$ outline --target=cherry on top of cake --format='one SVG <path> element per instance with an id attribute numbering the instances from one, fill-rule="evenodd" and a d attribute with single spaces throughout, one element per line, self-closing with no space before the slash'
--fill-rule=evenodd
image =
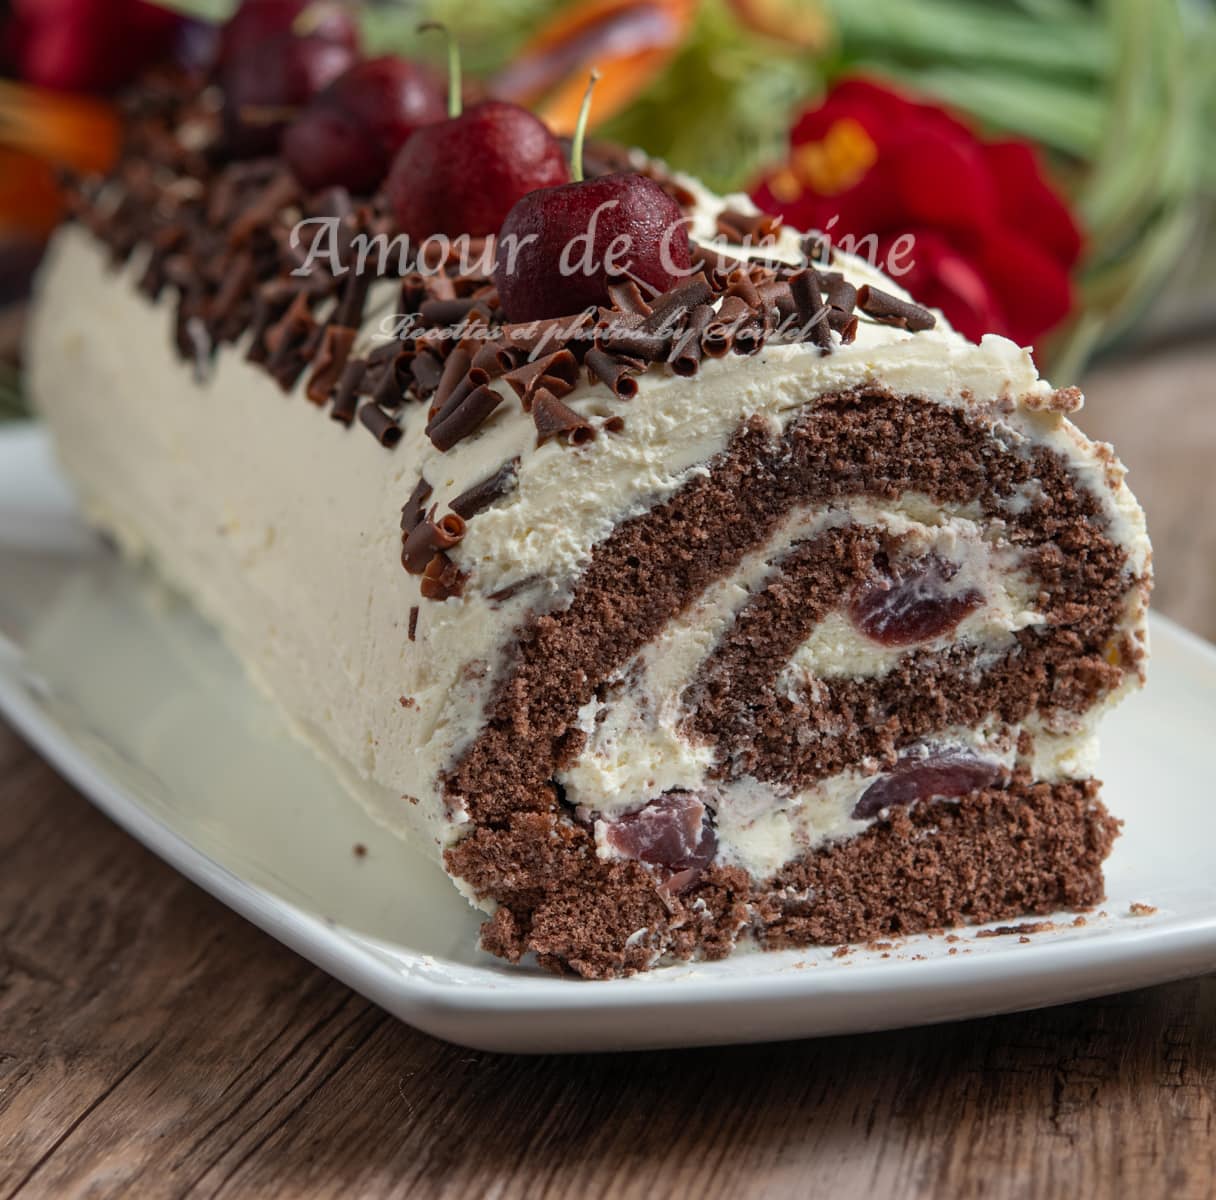
<path id="1" fill-rule="evenodd" d="M 524 194 L 566 182 L 569 176 L 561 146 L 545 124 L 527 109 L 505 101 L 487 100 L 463 109 L 460 58 L 456 43 L 444 26 L 429 22 L 419 28 L 441 30 L 448 39 L 449 105 L 448 118 L 417 130 L 402 147 L 394 161 L 386 184 L 398 230 L 417 243 L 432 235 L 481 237 L 496 234 L 510 209 Z"/>
<path id="2" fill-rule="evenodd" d="M 386 55 L 356 63 L 317 94 L 287 129 L 283 139 L 284 158 L 296 177 L 305 188 L 345 187 L 355 193 L 370 193 L 382 182 L 397 151 L 420 127 L 445 120 L 447 109 L 440 82 L 428 67 L 401 58 Z"/>
<path id="3" fill-rule="evenodd" d="M 571 152 L 572 182 L 536 190 L 521 197 L 507 214 L 499 232 L 494 281 L 505 317 L 510 322 L 526 322 L 574 314 L 590 308 L 612 305 L 610 286 L 625 276 L 657 296 L 669 291 L 690 273 L 690 243 L 681 206 L 654 180 L 637 172 L 617 172 L 585 180 L 583 170 L 583 146 L 592 93 L 599 75 L 593 71 L 583 100 Z"/>
<path id="4" fill-rule="evenodd" d="M 358 30 L 349 12 L 342 5 L 306 0 L 245 0 L 221 31 L 213 73 L 222 90 L 225 139 L 229 153 L 239 158 L 275 153 L 288 123 L 313 96 L 358 60 Z"/>

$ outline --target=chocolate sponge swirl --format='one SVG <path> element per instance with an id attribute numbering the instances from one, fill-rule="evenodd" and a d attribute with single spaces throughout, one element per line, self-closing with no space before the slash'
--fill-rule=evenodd
<path id="1" fill-rule="evenodd" d="M 1141 646 L 1122 628 L 1128 597 L 1144 586 L 1106 530 L 1100 504 L 1057 453 L 1008 445 L 999 430 L 964 411 L 913 398 L 867 392 L 823 398 L 779 437 L 756 423 L 743 427 L 707 473 L 600 543 L 567 606 L 523 628 L 484 729 L 447 780 L 450 799 L 467 807 L 474 829 L 447 854 L 450 869 L 499 906 L 484 935 L 488 947 L 511 958 L 535 950 L 547 964 L 596 976 L 638 969 L 659 955 L 722 954 L 744 930 L 783 941 L 850 940 L 950 923 L 1089 902 L 1101 895 L 1100 864 L 1115 832 L 1089 780 L 1034 782 L 1033 729 L 1064 728 L 1120 689 L 1139 669 Z M 963 641 L 904 648 L 888 672 L 862 678 L 834 677 L 783 694 L 777 679 L 809 632 L 865 584 L 891 540 L 890 529 L 845 518 L 790 546 L 744 601 L 683 691 L 681 729 L 709 751 L 700 792 L 634 796 L 635 810 L 607 819 L 571 802 L 560 778 L 587 744 L 578 713 L 600 696 L 611 706 L 612 683 L 642 650 L 796 511 L 828 513 L 859 497 L 881 508 L 911 493 L 935 506 L 965 507 L 1010 547 L 1033 580 L 1039 622 L 1015 632 L 995 656 Z M 738 795 L 720 784 L 743 779 L 776 785 L 770 803 L 850 769 L 865 778 L 888 778 L 909 751 L 923 763 L 966 756 L 926 747 L 952 730 L 987 723 L 1001 731 L 1013 751 L 986 776 L 961 771 L 964 791 L 933 794 L 889 807 L 865 830 L 804 848 L 769 878 L 758 878 L 732 858 L 717 832 Z M 918 823 L 944 830 L 929 853 L 934 878 L 954 880 L 958 896 L 979 855 L 1006 864 L 959 908 L 957 898 L 934 905 L 889 880 L 877 897 L 872 870 L 842 892 L 838 864 L 843 855 L 886 866 Z M 820 899 L 786 905 L 791 880 L 828 879 L 835 885 L 793 889 Z M 1009 881 L 1033 862 L 1036 884 L 1029 894 Z M 1022 825 L 1042 832 L 1055 848 L 1046 865 L 1038 836 L 1026 838 Z M 1031 479 L 1039 481 L 1037 503 L 1016 500 Z M 999 838 L 988 819 L 996 811 L 1010 816 Z"/>

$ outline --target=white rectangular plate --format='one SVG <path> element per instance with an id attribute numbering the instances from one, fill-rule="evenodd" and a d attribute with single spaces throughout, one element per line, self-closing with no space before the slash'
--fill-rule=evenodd
<path id="1" fill-rule="evenodd" d="M 435 1036 L 488 1050 L 553 1052 L 744 1042 L 891 1028 L 1042 1006 L 1167 980 L 1216 968 L 1216 817 L 1212 733 L 1216 726 L 1216 649 L 1164 620 L 1156 618 L 1150 686 L 1120 709 L 1105 727 L 1102 769 L 1107 805 L 1127 823 L 1107 868 L 1108 901 L 1082 925 L 1062 914 L 1051 931 L 981 938 L 970 928 L 950 942 L 944 936 L 905 938 L 889 950 L 742 952 L 724 963 L 677 965 L 619 982 L 581 982 L 503 964 L 475 949 L 479 918 L 439 870 L 371 821 L 307 748 L 297 743 L 212 630 L 146 573 L 122 562 L 81 525 L 40 432 L 33 427 L 0 430 L 0 709 L 81 791 L 144 844 L 239 913 L 397 1016 Z M 1132 916 L 1132 904 L 1156 906 L 1152 915 Z"/>

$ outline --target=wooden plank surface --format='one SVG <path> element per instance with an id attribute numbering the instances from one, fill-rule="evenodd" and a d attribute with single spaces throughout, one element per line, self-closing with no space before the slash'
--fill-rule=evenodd
<path id="1" fill-rule="evenodd" d="M 1216 975 L 1045 1011 L 883 1034 L 766 1046 L 596 1057 L 515 1059 L 453 1048 L 406 1028 L 231 914 L 111 825 L 0 724 L 0 1197 L 185 1196 L 806 1197 L 1202 1197 L 1216 1195 Z M 1194 349 L 1107 370 L 1089 381 L 1088 430 L 1116 441 L 1148 510 L 1156 548 L 1159 608 L 1212 638 L 1216 628 L 1216 350 Z"/>

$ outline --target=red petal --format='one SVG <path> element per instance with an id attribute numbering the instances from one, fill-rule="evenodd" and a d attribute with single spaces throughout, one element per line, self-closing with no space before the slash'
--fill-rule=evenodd
<path id="1" fill-rule="evenodd" d="M 1080 256 L 1082 236 L 1068 207 L 1047 180 L 1036 152 L 1028 143 L 1004 140 L 984 146 L 988 167 L 1001 198 L 1001 210 L 1007 223 L 1015 225 L 1046 250 L 1064 266 L 1072 266 Z"/>

